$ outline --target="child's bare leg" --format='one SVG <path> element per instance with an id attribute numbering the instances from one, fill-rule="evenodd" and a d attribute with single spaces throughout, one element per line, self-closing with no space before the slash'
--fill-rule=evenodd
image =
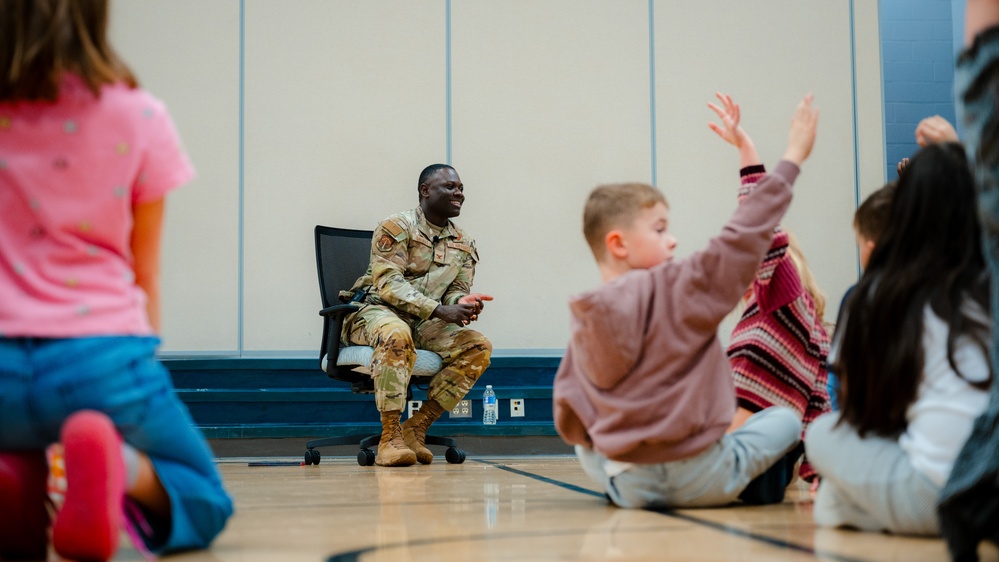
<path id="1" fill-rule="evenodd" d="M 128 487 L 126 491 L 127 496 L 134 500 L 155 515 L 169 520 L 170 514 L 170 501 L 169 496 L 156 473 L 151 461 L 147 455 L 126 444 L 121 447 L 128 474 Z M 53 445 L 58 448 L 60 456 L 62 453 L 62 444 Z"/>
<path id="2" fill-rule="evenodd" d="M 166 520 L 170 519 L 170 499 L 157 474 L 150 459 L 145 453 L 136 450 L 126 445 L 123 450 L 129 472 L 129 481 L 126 495 L 134 500 L 144 508 L 156 516 Z"/>
<path id="3" fill-rule="evenodd" d="M 976 36 L 981 32 L 988 28 L 999 24 L 999 0 L 967 0 L 965 19 L 965 31 L 964 40 L 966 46 L 970 46 Z"/>

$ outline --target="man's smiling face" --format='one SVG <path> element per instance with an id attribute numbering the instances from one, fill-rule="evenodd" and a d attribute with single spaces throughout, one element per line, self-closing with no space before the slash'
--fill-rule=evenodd
<path id="1" fill-rule="evenodd" d="M 428 220 L 438 226 L 446 226 L 447 219 L 459 216 L 464 199 L 463 185 L 456 171 L 450 168 L 441 168 L 420 186 L 421 205 Z"/>

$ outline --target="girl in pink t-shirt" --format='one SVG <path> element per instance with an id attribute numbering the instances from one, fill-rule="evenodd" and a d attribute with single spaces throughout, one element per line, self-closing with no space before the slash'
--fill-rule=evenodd
<path id="1" fill-rule="evenodd" d="M 158 552 L 206 547 L 222 528 L 233 510 L 206 444 L 173 390 L 169 374 L 155 358 L 159 320 L 159 249 L 165 194 L 193 178 L 193 171 L 164 104 L 139 88 L 136 79 L 107 43 L 107 0 L 11 0 L 0 3 L 0 206 L 4 217 L 0 225 L 0 506 L 0 558 L 45 557 L 50 522 L 46 502 L 44 448 L 58 440 L 64 448 L 67 482 L 65 501 L 52 523 L 53 548 L 64 558 L 106 560 L 114 555 L 121 526 L 131 531 L 138 547 Z"/>

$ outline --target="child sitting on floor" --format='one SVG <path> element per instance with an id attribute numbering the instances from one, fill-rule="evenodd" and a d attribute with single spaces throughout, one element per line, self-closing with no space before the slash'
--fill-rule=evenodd
<path id="1" fill-rule="evenodd" d="M 897 182 L 890 182 L 868 196 L 855 211 L 853 224 L 858 252 L 859 265 L 862 271 L 866 268 L 872 253 L 887 226 L 891 203 L 897 186 Z M 832 410 L 838 410 L 839 379 L 831 370 L 828 374 L 827 388 Z M 840 304 L 840 315 L 837 321 L 837 330 L 849 297 L 854 288 L 852 285 L 845 293 Z"/>
<path id="2" fill-rule="evenodd" d="M 745 309 L 733 331 L 727 352 L 733 372 L 738 408 L 730 430 L 738 429 L 753 414 L 775 405 L 785 406 L 795 411 L 806 430 L 810 422 L 830 409 L 826 387 L 829 338 L 823 325 L 824 297 L 818 289 L 801 252 L 790 233 L 777 226 L 772 241 L 745 299 Z M 739 200 L 747 198 L 766 172 L 752 140 L 740 125 L 740 108 L 729 96 L 718 94 L 721 105 L 707 104 L 719 116 L 722 125 L 711 123 L 710 128 L 723 140 L 739 150 L 741 186 Z M 807 460 L 801 463 L 798 474 L 810 483 L 816 475 Z M 776 483 L 776 490 L 785 487 L 793 475 L 790 469 L 781 478 L 784 484 Z"/>
<path id="3" fill-rule="evenodd" d="M 748 484 L 798 444 L 802 426 L 797 414 L 787 408 L 775 407 L 754 414 L 739 430 L 726 434 L 736 409 L 731 369 L 716 334 L 720 323 L 737 304 L 771 243 L 773 230 L 790 204 L 791 187 L 813 146 L 818 115 L 810 95 L 799 103 L 793 119 L 784 160 L 741 202 L 720 235 L 711 240 L 706 249 L 682 260 L 672 261 L 676 241 L 669 231 L 667 204 L 661 192 L 646 184 L 619 184 L 596 187 L 584 208 L 584 233 L 600 269 L 603 285 L 571 299 L 572 336 L 554 382 L 554 424 L 564 440 L 574 446 L 584 469 L 616 505 L 629 508 L 681 506 L 717 506 L 735 501 Z"/>
<path id="4" fill-rule="evenodd" d="M 62 442 L 67 481 L 65 499 L 50 528 L 55 553 L 71 560 L 106 560 L 115 555 L 122 527 L 131 531 L 140 551 L 166 552 L 207 547 L 222 529 L 233 510 L 207 444 L 174 391 L 169 373 L 155 357 L 159 324 L 159 259 L 165 195 L 193 178 L 193 171 L 165 105 L 138 87 L 135 78 L 108 43 L 108 6 L 105 0 L 5 0 L 0 3 L 0 208 L 5 216 L 0 223 L 0 559 L 45 559 L 49 540 L 45 448 L 55 441 Z"/>
<path id="5" fill-rule="evenodd" d="M 981 231 L 976 213 L 974 185 L 964 151 L 958 143 L 934 144 L 917 152 L 904 171 L 894 192 L 886 227 L 872 251 L 866 270 L 847 300 L 830 355 L 832 366 L 841 379 L 841 412 L 817 418 L 806 435 L 806 452 L 822 478 L 813 513 L 818 524 L 909 534 L 934 535 L 941 531 L 936 505 L 961 446 L 971 433 L 973 420 L 986 408 L 991 377 L 988 356 L 990 329 L 987 274 L 981 247 Z"/>

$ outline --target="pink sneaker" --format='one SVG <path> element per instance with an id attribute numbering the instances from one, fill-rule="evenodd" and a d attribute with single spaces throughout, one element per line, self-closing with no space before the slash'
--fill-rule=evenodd
<path id="1" fill-rule="evenodd" d="M 0 452 L 0 537 L 0 560 L 46 559 L 47 554 L 49 518 L 46 485 L 48 470 L 44 451 L 24 451 L 20 452 Z"/>
<path id="2" fill-rule="evenodd" d="M 117 550 L 122 523 L 125 486 L 125 469 L 121 451 L 121 438 L 110 419 L 104 414 L 93 411 L 80 411 L 69 417 L 62 427 L 61 438 L 64 448 L 67 486 L 64 504 L 56 516 L 53 531 L 53 542 L 56 553 L 65 558 L 75 560 L 109 560 Z"/>

